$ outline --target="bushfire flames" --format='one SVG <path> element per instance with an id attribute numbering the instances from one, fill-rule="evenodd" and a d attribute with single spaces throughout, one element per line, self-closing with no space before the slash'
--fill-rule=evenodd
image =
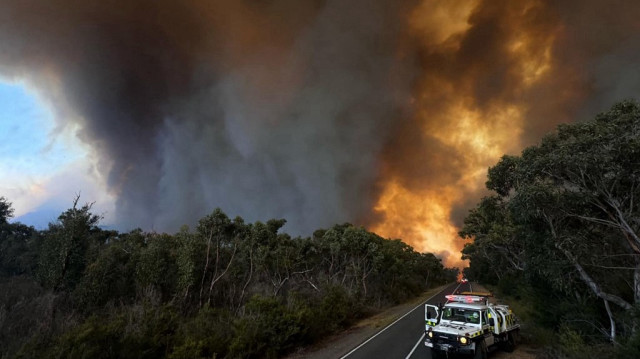
<path id="1" fill-rule="evenodd" d="M 478 78 L 487 74 L 483 71 L 466 71 L 467 79 L 456 72 L 456 61 L 464 50 L 460 45 L 471 35 L 484 13 L 472 11 L 477 2 L 471 1 L 437 1 L 434 8 L 423 6 L 417 8 L 411 18 L 411 25 L 423 40 L 427 55 L 426 61 L 439 64 L 436 71 L 426 71 L 424 80 L 420 83 L 414 103 L 417 108 L 415 122 L 422 130 L 423 143 L 437 142 L 449 150 L 449 154 L 437 165 L 412 162 L 414 166 L 425 166 L 424 171 L 446 171 L 457 172 L 459 176 L 453 177 L 433 173 L 420 185 L 410 184 L 404 185 L 400 175 L 391 171 L 385 174 L 383 189 L 375 208 L 381 219 L 372 226 L 373 231 L 385 237 L 401 238 L 420 251 L 432 252 L 442 257 L 446 266 L 466 267 L 467 263 L 461 260 L 459 252 L 464 244 L 457 234 L 459 229 L 454 222 L 452 210 L 466 201 L 468 196 L 475 198 L 483 191 L 487 168 L 496 162 L 503 154 L 516 152 L 521 146 L 520 139 L 528 106 L 517 95 L 535 85 L 545 77 L 552 65 L 551 50 L 554 39 L 552 32 L 542 36 L 534 29 L 528 29 L 525 22 L 506 23 L 512 31 L 501 49 L 486 49 L 493 52 L 492 56 L 504 56 L 499 62 L 508 66 L 510 93 L 494 99 L 489 106 L 477 106 L 477 84 L 487 79 Z M 541 5 L 536 0 L 513 10 L 524 17 L 535 7 Z M 416 153 L 430 150 L 426 148 L 415 148 Z M 473 67 L 475 61 L 471 58 L 467 66 Z M 424 3 L 434 5 L 432 0 Z M 396 161 L 395 157 L 386 161 Z"/>

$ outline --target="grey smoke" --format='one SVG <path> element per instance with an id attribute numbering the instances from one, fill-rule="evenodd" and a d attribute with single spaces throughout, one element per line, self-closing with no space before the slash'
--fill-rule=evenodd
<path id="1" fill-rule="evenodd" d="M 411 84 L 407 65 L 395 57 L 395 42 L 401 30 L 401 7 L 388 0 L 372 6 L 366 1 L 261 1 L 139 1 L 126 5 L 113 1 L 94 3 L 60 0 L 46 3 L 35 1 L 7 1 L 0 19 L 1 69 L 4 76 L 26 76 L 63 100 L 69 110 L 62 122 L 73 118 L 83 126 L 82 137 L 102 158 L 101 169 L 117 199 L 117 221 L 120 227 L 175 231 L 181 224 L 191 224 L 216 207 L 252 221 L 286 217 L 288 231 L 300 234 L 340 222 L 365 218 L 373 205 L 378 158 L 389 129 L 405 110 Z M 49 84 L 48 70 L 61 80 L 58 88 Z M 391 88 L 390 77 L 402 80 L 395 82 Z"/>
<path id="2" fill-rule="evenodd" d="M 407 26 L 408 14 L 419 1 L 313 0 L 221 0 L 157 1 L 3 0 L 0 16 L 0 76 L 27 79 L 59 108 L 61 125 L 73 120 L 82 126 L 82 138 L 101 157 L 100 170 L 117 196 L 117 221 L 122 229 L 138 227 L 168 232 L 195 221 L 217 207 L 251 221 L 285 217 L 289 233 L 309 235 L 314 229 L 348 221 L 363 224 L 376 222 L 373 209 L 383 175 L 399 178 L 407 188 L 434 187 L 453 181 L 464 167 L 465 154 L 417 133 L 423 124 L 415 120 L 412 104 L 419 83 L 436 79 L 449 81 L 454 89 L 470 89 L 478 109 L 510 103 L 527 104 L 527 122 L 522 143 L 531 144 L 559 123 L 592 116 L 621 98 L 638 97 L 639 7 L 634 1 L 540 2 L 526 13 L 509 1 L 480 1 L 469 21 L 472 27 L 462 36 L 460 49 L 452 56 L 444 56 L 437 46 L 426 48 Z M 554 67 L 547 80 L 523 93 L 517 91 L 512 65 L 505 58 L 504 41 L 520 26 L 533 29 L 532 34 L 558 33 L 553 49 Z M 431 97 L 417 102 L 432 115 L 425 118 L 437 127 L 438 114 L 449 102 L 433 85 Z M 452 209 L 457 224 L 472 200 Z M 480 196 L 469 192 L 468 199 Z"/>

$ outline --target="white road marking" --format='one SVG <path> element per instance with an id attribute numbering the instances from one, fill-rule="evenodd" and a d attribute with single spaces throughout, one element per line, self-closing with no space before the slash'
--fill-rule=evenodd
<path id="1" fill-rule="evenodd" d="M 416 343 L 410 352 L 406 357 L 405 359 L 409 359 L 413 354 L 414 352 L 417 348 L 420 343 L 424 338 L 425 337 L 425 333 L 422 334 L 422 335 Z"/>
<path id="2" fill-rule="evenodd" d="M 435 294 L 424 302 L 418 305 L 393 322 L 361 344 L 340 358 L 343 359 L 347 357 L 356 351 L 382 333 L 402 319 L 417 309 L 424 306 L 426 302 L 427 302 L 442 292 L 442 291 Z M 454 293 L 458 289 L 461 283 L 454 289 Z M 424 332 L 423 335 L 424 337 Z"/>

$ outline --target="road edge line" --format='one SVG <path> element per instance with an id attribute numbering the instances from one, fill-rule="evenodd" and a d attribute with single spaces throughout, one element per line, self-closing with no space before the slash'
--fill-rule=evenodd
<path id="1" fill-rule="evenodd" d="M 422 340 L 424 339 L 425 335 L 425 333 L 422 334 L 422 335 L 416 343 L 410 352 L 405 358 L 405 359 L 409 359 L 413 354 Z"/>

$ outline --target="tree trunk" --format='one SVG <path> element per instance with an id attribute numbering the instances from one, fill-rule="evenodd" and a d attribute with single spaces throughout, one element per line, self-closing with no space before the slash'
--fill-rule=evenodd
<path id="1" fill-rule="evenodd" d="M 635 257 L 635 261 L 636 265 L 634 271 L 634 277 L 633 275 L 634 281 L 634 304 L 636 304 L 640 303 L 640 257 L 636 256 Z"/>
<path id="2" fill-rule="evenodd" d="M 609 317 L 610 323 L 610 339 L 612 343 L 616 343 L 616 328 L 614 319 L 609 304 L 608 300 L 604 300 L 605 308 Z"/>
<path id="3" fill-rule="evenodd" d="M 212 278 L 209 288 L 209 294 L 208 292 L 209 297 L 208 299 L 209 303 L 210 303 L 213 290 L 215 283 L 219 280 L 226 274 L 232 263 L 234 259 L 237 249 L 237 245 L 234 245 L 233 251 L 229 260 L 223 272 L 219 275 L 217 275 L 218 271 L 219 253 L 219 248 L 220 246 L 218 245 L 216 260 L 216 269 L 213 277 Z"/>
<path id="4" fill-rule="evenodd" d="M 205 265 L 203 269 L 203 273 L 202 275 L 200 291 L 199 300 L 199 306 L 202 307 L 203 302 L 202 298 L 203 296 L 204 284 L 209 264 L 210 256 L 210 251 L 212 235 L 212 232 L 210 232 L 207 242 L 207 248 Z"/>
<path id="5" fill-rule="evenodd" d="M 249 274 L 248 278 L 243 287 L 241 293 L 238 303 L 238 308 L 237 306 L 236 312 L 241 307 L 246 291 L 247 288 L 251 281 L 253 273 L 253 247 L 251 247 L 249 254 L 249 259 L 250 263 Z"/>

